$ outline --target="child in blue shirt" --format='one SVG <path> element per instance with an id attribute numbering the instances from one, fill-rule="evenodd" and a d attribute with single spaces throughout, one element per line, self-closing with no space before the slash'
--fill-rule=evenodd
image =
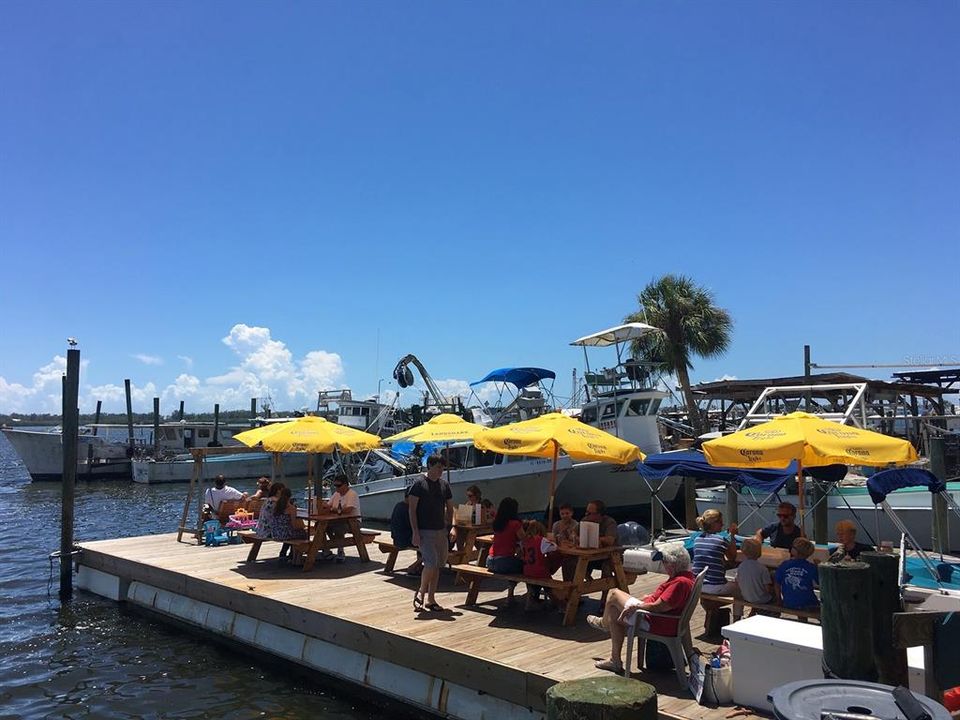
<path id="1" fill-rule="evenodd" d="M 818 574 L 817 567 L 807 559 L 811 556 L 815 548 L 812 542 L 805 538 L 797 538 L 793 543 L 791 550 L 791 559 L 782 563 L 776 571 L 775 580 L 775 590 L 780 604 L 786 608 L 801 610 L 815 610 L 819 608 L 819 602 L 813 588 L 818 584 Z"/>

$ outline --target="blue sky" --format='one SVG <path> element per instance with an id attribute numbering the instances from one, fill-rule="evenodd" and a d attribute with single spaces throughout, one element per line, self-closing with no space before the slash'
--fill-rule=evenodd
<path id="1" fill-rule="evenodd" d="M 683 272 L 711 290 L 736 321 L 732 349 L 722 358 L 694 363 L 693 380 L 800 373 L 804 342 L 820 363 L 931 362 L 960 354 L 955 305 L 960 287 L 960 51 L 960 6 L 953 2 L 489 3 L 111 3 L 6 3 L 0 31 L 0 291 L 4 328 L 0 341 L 0 411 L 56 410 L 67 336 L 79 337 L 83 363 L 81 405 L 122 409 L 123 378 L 132 378 L 138 410 L 160 395 L 166 411 L 182 398 L 192 410 L 248 406 L 250 396 L 269 393 L 279 408 L 311 405 L 319 388 L 349 386 L 360 394 L 374 393 L 400 356 L 413 351 L 451 389 L 504 365 L 541 365 L 558 371 L 557 394 L 569 395 L 570 373 L 583 357 L 568 341 L 622 321 L 645 283 L 666 272 Z"/>

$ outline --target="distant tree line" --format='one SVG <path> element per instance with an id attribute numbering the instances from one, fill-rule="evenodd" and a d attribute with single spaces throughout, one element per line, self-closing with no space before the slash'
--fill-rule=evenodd
<path id="1" fill-rule="evenodd" d="M 62 424 L 62 418 L 61 414 L 39 413 L 18 413 L 4 414 L 0 413 L 0 424 L 10 426 L 54 426 Z M 219 417 L 221 422 L 243 422 L 250 419 L 249 409 L 244 410 L 221 410 Z M 127 419 L 126 413 L 101 413 L 99 421 L 105 424 L 126 424 Z M 214 416 L 212 411 L 203 413 L 184 413 L 184 420 L 191 422 L 213 422 Z M 149 413 L 133 413 L 133 424 L 153 424 L 153 413 Z M 81 413 L 79 417 L 80 425 L 93 423 L 95 418 L 93 413 Z M 179 420 L 178 413 L 161 414 L 160 422 L 169 422 Z M 287 413 L 280 411 L 279 416 L 290 417 L 294 415 L 293 411 Z"/>

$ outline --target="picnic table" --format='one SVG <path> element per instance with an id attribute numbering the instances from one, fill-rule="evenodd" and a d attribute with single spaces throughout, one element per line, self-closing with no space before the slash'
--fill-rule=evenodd
<path id="1" fill-rule="evenodd" d="M 477 542 L 481 549 L 481 557 L 476 566 L 465 564 L 457 565 L 452 568 L 469 581 L 466 605 L 476 604 L 481 583 L 487 579 L 498 579 L 550 587 L 566 592 L 567 602 L 563 625 L 574 624 L 581 596 L 601 591 L 603 602 L 609 590 L 615 588 L 628 592 L 630 582 L 622 564 L 623 546 L 612 546 L 593 548 L 561 547 L 557 550 L 560 554 L 577 560 L 573 578 L 569 580 L 542 579 L 515 575 L 494 574 L 483 566 L 493 542 L 493 535 L 477 536 Z M 602 563 L 600 576 L 594 579 L 588 575 L 589 564 L 598 561 Z"/>
<path id="2" fill-rule="evenodd" d="M 297 514 L 307 522 L 308 540 L 277 540 L 293 545 L 295 549 L 302 552 L 304 557 L 303 571 L 312 570 L 319 552 L 339 547 L 336 541 L 326 538 L 327 530 L 333 527 L 343 528 L 344 533 L 344 547 L 355 545 L 362 562 L 369 562 L 369 557 L 366 547 L 366 542 L 374 538 L 376 533 L 365 533 L 360 529 L 360 515 L 344 515 L 328 512 L 307 513 L 299 510 Z M 253 534 L 242 534 L 243 540 L 252 545 L 246 562 L 254 562 L 263 542 L 272 540 L 269 538 L 260 538 Z"/>

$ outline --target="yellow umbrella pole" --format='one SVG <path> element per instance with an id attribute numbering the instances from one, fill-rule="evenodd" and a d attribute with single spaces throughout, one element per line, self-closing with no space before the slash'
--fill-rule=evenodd
<path id="1" fill-rule="evenodd" d="M 805 533 L 805 519 L 804 515 L 805 511 L 805 485 L 803 477 L 803 471 L 802 460 L 798 459 L 797 481 L 798 485 L 798 507 L 801 530 Z"/>
<path id="2" fill-rule="evenodd" d="M 555 494 L 557 470 L 559 446 L 557 442 L 553 440 L 554 446 L 553 459 L 549 495 L 550 493 L 548 516 L 547 532 L 552 532 L 554 508 L 554 498 Z"/>

